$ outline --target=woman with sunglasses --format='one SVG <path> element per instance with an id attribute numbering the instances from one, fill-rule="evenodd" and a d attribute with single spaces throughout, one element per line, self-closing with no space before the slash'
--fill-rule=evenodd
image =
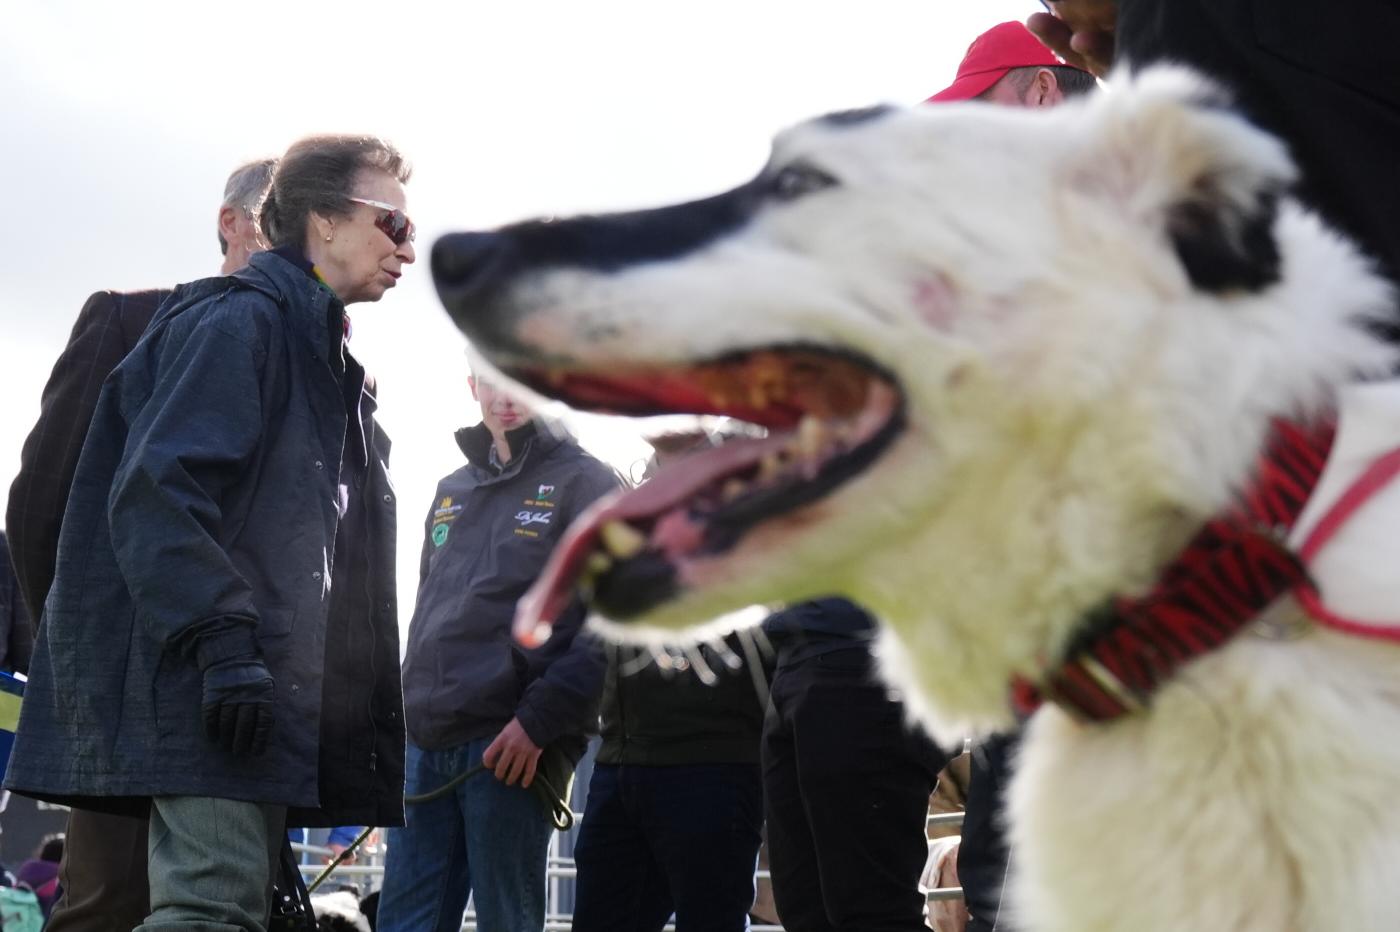
<path id="1" fill-rule="evenodd" d="M 150 818 L 150 916 L 142 928 L 262 929 L 270 912 L 269 887 L 287 826 L 401 825 L 404 746 L 394 571 L 394 497 L 386 472 L 388 442 L 375 423 L 372 384 L 347 347 L 346 304 L 379 300 L 416 256 L 403 193 L 410 170 L 395 148 L 368 136 L 321 136 L 301 140 L 282 157 L 259 217 L 273 247 L 234 275 L 182 285 L 163 305 L 141 341 L 105 383 L 79 462 L 59 542 L 58 563 L 8 779 L 15 789 L 42 799 Z"/>
<path id="2" fill-rule="evenodd" d="M 260 213 L 260 223 L 277 256 L 298 267 L 328 287 L 343 304 L 377 300 L 400 279 L 404 266 L 415 262 L 415 228 L 405 212 L 404 182 L 408 177 L 368 164 L 347 172 L 357 154 L 353 143 L 347 151 L 343 137 L 311 137 L 294 144 L 282 159 Z"/>

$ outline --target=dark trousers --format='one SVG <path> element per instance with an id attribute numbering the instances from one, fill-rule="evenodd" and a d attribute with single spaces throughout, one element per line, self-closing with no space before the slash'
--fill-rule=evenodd
<path id="1" fill-rule="evenodd" d="M 926 824 L 929 799 L 947 757 L 925 734 L 908 726 L 904 707 L 875 676 L 872 658 L 865 647 L 837 650 L 781 667 L 774 678 L 763 742 L 763 777 L 772 881 L 778 913 L 787 932 L 925 932 L 926 899 L 917 886 L 927 858 Z"/>
<path id="2" fill-rule="evenodd" d="M 970 779 L 966 796 L 962 836 L 957 859 L 958 875 L 971 918 L 966 932 L 1005 932 L 1009 926 L 998 921 L 1009 860 L 1004 809 L 1006 793 L 1012 773 L 1012 759 L 1019 742 L 1019 732 L 989 736 L 972 750 Z"/>
<path id="3" fill-rule="evenodd" d="M 755 897 L 755 874 L 762 822 L 762 788 L 757 764 L 706 764 L 658 766 L 596 764 L 589 788 L 585 813 L 575 851 L 577 874 L 573 932 L 659 932 L 674 911 L 677 932 L 738 932 L 748 928 L 748 911 Z"/>
<path id="4" fill-rule="evenodd" d="M 60 869 L 61 895 L 46 926 L 47 932 L 128 932 L 145 920 L 150 911 L 147 872 L 148 819 L 73 809 L 69 814 L 64 852 Z"/>

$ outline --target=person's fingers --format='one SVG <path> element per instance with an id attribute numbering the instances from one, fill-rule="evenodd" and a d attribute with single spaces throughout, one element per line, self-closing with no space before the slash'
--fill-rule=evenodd
<path id="1" fill-rule="evenodd" d="M 521 786 L 527 788 L 531 785 L 537 771 L 537 757 L 534 755 L 526 755 L 524 759 L 524 766 L 522 772 Z"/>
<path id="2" fill-rule="evenodd" d="M 238 708 L 236 704 L 224 702 L 220 704 L 218 735 L 216 741 L 224 750 L 232 750 L 233 738 L 236 731 Z"/>
<path id="3" fill-rule="evenodd" d="M 235 754 L 244 755 L 248 753 L 253 743 L 254 733 L 257 724 L 258 710 L 257 706 L 249 703 L 241 703 L 236 705 L 236 717 L 234 721 L 231 745 L 231 749 Z"/>
<path id="4" fill-rule="evenodd" d="M 519 780 L 523 771 L 524 763 L 523 755 L 517 754 L 513 754 L 510 760 L 507 777 L 504 782 L 508 786 L 515 786 Z"/>
<path id="5" fill-rule="evenodd" d="M 1051 13 L 1037 12 L 1029 16 L 1025 23 L 1026 27 L 1045 45 L 1057 54 L 1062 54 L 1061 49 L 1068 49 L 1073 32 L 1069 25 Z"/>
<path id="6" fill-rule="evenodd" d="M 1050 13 L 1067 23 L 1073 32 L 1113 31 L 1116 27 L 1118 0 L 1050 0 Z"/>
<path id="7" fill-rule="evenodd" d="M 1035 13 L 1027 20 L 1026 26 L 1038 39 L 1068 65 L 1085 70 L 1092 70 L 1088 62 L 1073 46 L 1074 33 L 1064 21 L 1048 13 Z"/>
<path id="8" fill-rule="evenodd" d="M 1089 71 L 1102 78 L 1111 68 L 1114 58 L 1114 38 L 1112 34 L 1104 31 L 1080 31 L 1073 34 L 1070 47 L 1085 61 Z"/>
<path id="9" fill-rule="evenodd" d="M 1110 70 L 1114 58 L 1113 11 L 1094 10 L 1095 15 L 1068 21 L 1060 16 L 1049 13 L 1034 13 L 1026 20 L 1026 27 L 1044 44 L 1069 65 L 1083 69 L 1102 77 Z"/>
<path id="10" fill-rule="evenodd" d="M 219 735 L 220 705 L 215 703 L 203 706 L 203 720 L 206 737 L 212 741 L 217 742 Z"/>
<path id="11" fill-rule="evenodd" d="M 501 755 L 501 744 L 499 736 L 487 748 L 483 753 L 482 764 L 488 769 L 495 771 L 497 758 Z"/>
<path id="12" fill-rule="evenodd" d="M 255 756 L 262 756 L 267 749 L 274 719 L 273 711 L 270 705 L 259 705 L 258 714 L 250 748 L 251 753 Z"/>

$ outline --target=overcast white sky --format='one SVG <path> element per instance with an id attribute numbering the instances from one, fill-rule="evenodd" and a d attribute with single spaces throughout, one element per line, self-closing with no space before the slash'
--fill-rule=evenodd
<path id="1" fill-rule="evenodd" d="M 1034 0 L 926 0 L 919 2 L 784 0 L 604 0 L 426 3 L 255 1 L 228 3 L 0 0 L 0 413 L 0 491 L 7 492 L 44 383 L 85 298 L 95 290 L 161 287 L 214 274 L 219 264 L 214 219 L 225 176 L 241 160 L 280 153 L 294 139 L 313 132 L 373 132 L 393 140 L 415 164 L 408 194 L 423 256 L 441 232 L 490 226 L 539 214 L 632 208 L 716 192 L 746 179 L 763 163 L 771 134 L 785 125 L 825 111 L 880 102 L 912 104 L 948 84 L 969 41 L 996 22 L 1024 18 L 1042 7 Z M 401 622 L 410 614 L 423 519 L 437 478 L 462 465 L 451 431 L 479 418 L 464 384 L 463 342 L 438 304 L 423 261 L 381 303 L 354 306 L 354 352 L 379 376 L 382 420 L 395 441 L 392 467 L 400 494 Z M 630 425 L 585 418 L 572 422 L 586 445 L 624 470 L 647 451 Z"/>

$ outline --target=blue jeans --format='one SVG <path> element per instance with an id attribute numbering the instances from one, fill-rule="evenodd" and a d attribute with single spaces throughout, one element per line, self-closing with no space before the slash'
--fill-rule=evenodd
<path id="1" fill-rule="evenodd" d="M 748 928 L 748 911 L 755 897 L 755 873 L 762 818 L 762 790 L 758 764 L 704 764 L 665 766 L 597 765 L 590 785 L 585 814 L 576 848 L 577 888 L 573 932 L 659 932 L 674 911 L 677 932 L 739 932 Z"/>
<path id="2" fill-rule="evenodd" d="M 460 929 L 469 894 L 473 895 L 478 927 L 493 932 L 539 932 L 544 923 L 546 855 L 552 826 L 540 801 L 531 790 L 503 785 L 489 770 L 473 775 L 443 798 L 406 806 L 406 826 L 388 830 L 386 865 L 377 918 L 379 932 L 456 932 Z M 432 791 L 479 763 L 492 738 L 483 738 L 455 748 L 428 751 L 407 743 L 405 765 L 405 795 L 417 795 Z"/>

